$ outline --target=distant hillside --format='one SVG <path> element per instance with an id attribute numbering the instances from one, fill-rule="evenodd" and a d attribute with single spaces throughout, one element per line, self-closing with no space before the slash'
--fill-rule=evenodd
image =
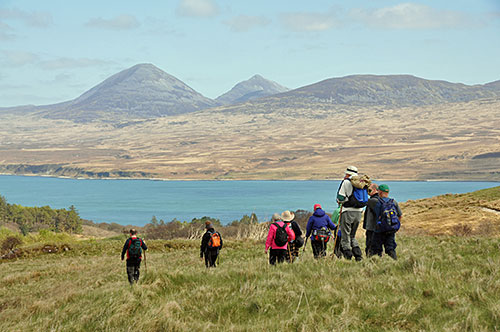
<path id="1" fill-rule="evenodd" d="M 53 105 L 41 106 L 37 108 L 43 117 L 57 119 L 69 119 L 83 122 L 98 119 L 106 120 L 116 118 L 148 118 L 187 113 L 217 105 L 214 101 L 200 94 L 173 76 L 168 74 L 151 64 L 139 64 L 117 73 L 75 99 L 67 102 Z"/>
<path id="2" fill-rule="evenodd" d="M 455 102 L 465 102 L 485 98 L 500 98 L 500 81 L 493 82 L 483 85 L 477 85 L 469 86 L 465 84 L 428 80 L 408 75 L 354 75 L 338 78 L 332 78 L 268 98 L 262 102 L 274 101 L 289 106 L 295 103 L 320 103 L 355 106 L 419 106 Z"/>
<path id="3" fill-rule="evenodd" d="M 225 105 L 244 102 L 248 100 L 255 99 L 289 91 L 289 89 L 273 81 L 265 79 L 265 78 L 259 75 L 255 75 L 247 80 L 236 84 L 231 90 L 216 98 L 216 101 Z"/>
<path id="4" fill-rule="evenodd" d="M 434 105 L 457 102 L 467 102 L 484 98 L 495 99 L 500 98 L 500 81 L 471 86 L 459 83 L 429 80 L 408 75 L 355 75 L 329 79 L 293 90 L 289 90 L 275 82 L 266 79 L 258 75 L 237 84 L 229 91 L 214 100 L 205 97 L 182 82 L 151 64 L 139 64 L 117 73 L 73 100 L 53 105 L 37 106 L 30 105 L 6 108 L 0 108 L 0 114 L 8 114 L 21 115 L 33 113 L 48 119 L 66 119 L 78 122 L 88 122 L 96 120 L 112 122 L 127 121 L 133 119 L 147 119 L 184 114 L 216 107 L 223 106 L 218 111 L 232 112 L 236 109 L 249 114 L 264 111 L 268 113 L 283 110 L 292 115 L 300 110 L 313 108 L 329 109 L 336 105 L 358 107 L 364 106 L 401 107 Z"/>

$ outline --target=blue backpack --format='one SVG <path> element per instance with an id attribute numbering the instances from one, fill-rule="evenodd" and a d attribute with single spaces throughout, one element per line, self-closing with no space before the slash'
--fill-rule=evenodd
<path id="1" fill-rule="evenodd" d="M 353 190 L 351 194 L 348 198 L 348 201 L 343 204 L 344 207 L 348 207 L 361 208 L 366 207 L 368 200 L 368 196 L 367 189 L 365 188 L 358 188 L 353 186 Z M 350 182 L 350 179 L 346 179 L 349 180 Z"/>
<path id="2" fill-rule="evenodd" d="M 397 232 L 400 228 L 400 221 L 398 215 L 397 209 L 393 199 L 386 200 L 379 198 L 380 207 L 379 214 L 376 227 L 376 232 L 382 233 L 389 232 Z"/>

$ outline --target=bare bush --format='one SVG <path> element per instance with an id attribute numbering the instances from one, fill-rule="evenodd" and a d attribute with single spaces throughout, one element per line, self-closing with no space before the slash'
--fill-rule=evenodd
<path id="1" fill-rule="evenodd" d="M 2 242 L 1 249 L 3 253 L 9 252 L 22 243 L 21 239 L 20 239 L 17 237 L 13 236 L 9 236 Z"/>
<path id="2" fill-rule="evenodd" d="M 195 221 L 188 223 L 175 220 L 164 224 L 148 224 L 143 228 L 143 232 L 148 239 L 162 239 L 166 240 L 177 239 L 200 239 L 205 231 L 205 224 Z M 270 222 L 258 222 L 256 216 L 245 216 L 239 221 L 235 221 L 228 225 L 224 226 L 215 224 L 216 229 L 220 232 L 223 237 L 240 240 L 245 239 L 261 241 L 265 239 L 268 233 Z M 295 213 L 295 220 L 304 231 L 308 220 L 312 213 L 304 210 L 297 210 Z"/>
<path id="3" fill-rule="evenodd" d="M 471 226 L 467 224 L 462 223 L 460 224 L 454 225 L 451 230 L 453 235 L 458 236 L 470 236 L 472 233 L 472 228 Z"/>

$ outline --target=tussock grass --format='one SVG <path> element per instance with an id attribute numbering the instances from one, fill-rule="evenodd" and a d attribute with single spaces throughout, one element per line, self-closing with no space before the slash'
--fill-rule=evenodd
<path id="1" fill-rule="evenodd" d="M 313 260 L 310 246 L 297 263 L 270 267 L 261 242 L 229 241 L 221 254 L 220 267 L 208 271 L 199 259 L 199 241 L 149 241 L 147 274 L 143 264 L 139 284 L 133 287 L 128 286 L 124 263 L 119 260 L 122 239 L 79 241 L 71 251 L 5 262 L 0 265 L 0 330 L 5 331 L 220 331 L 328 331 L 337 330 L 360 331 L 495 331 L 500 325 L 500 240 L 491 238 L 430 237 L 398 236 L 399 261 L 387 257 L 367 259 L 359 263 L 333 259 Z"/>

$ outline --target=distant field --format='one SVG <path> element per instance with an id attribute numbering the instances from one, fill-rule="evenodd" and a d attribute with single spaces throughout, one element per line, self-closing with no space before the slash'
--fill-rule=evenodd
<path id="1" fill-rule="evenodd" d="M 2 261 L 0 272 L 0 331 L 7 331 L 304 331 L 493 331 L 500 326 L 500 242 L 499 238 L 461 237 L 398 236 L 398 262 L 386 257 L 369 259 L 359 263 L 333 259 L 313 261 L 310 246 L 297 264 L 269 267 L 262 242 L 248 241 L 227 241 L 227 247 L 222 251 L 220 265 L 217 269 L 207 271 L 198 256 L 199 241 L 176 240 L 172 241 L 150 241 L 147 259 L 147 273 L 143 265 L 140 284 L 132 288 L 127 283 L 124 264 L 119 258 L 123 239 L 91 240 L 70 243 L 71 250 L 62 253 L 44 254 L 12 261 Z"/>
<path id="2" fill-rule="evenodd" d="M 137 121 L 76 123 L 62 120 L 51 120 L 34 116 L 0 115 L 0 136 L 3 140 L 0 149 L 0 172 L 12 174 L 46 174 L 74 177 L 151 177 L 171 179 L 327 179 L 340 178 L 346 166 L 352 164 L 357 165 L 361 171 L 379 179 L 402 180 L 443 179 L 500 181 L 499 157 L 500 135 L 499 100 L 493 99 L 419 107 L 360 107 L 317 104 L 311 102 L 300 105 L 282 105 L 278 103 L 242 104 L 176 116 Z"/>

